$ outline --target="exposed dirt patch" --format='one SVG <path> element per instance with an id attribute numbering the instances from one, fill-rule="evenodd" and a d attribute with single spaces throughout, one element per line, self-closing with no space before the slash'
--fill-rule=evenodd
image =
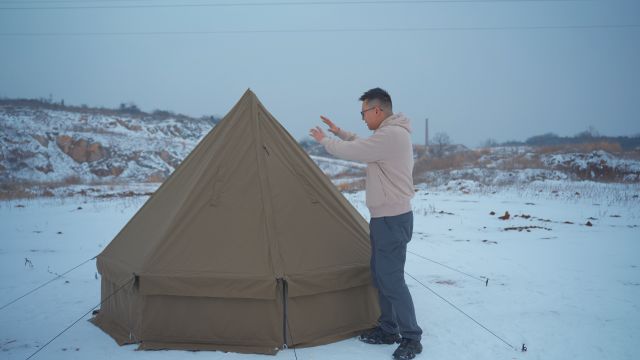
<path id="1" fill-rule="evenodd" d="M 439 280 L 435 282 L 438 284 L 451 286 L 455 286 L 456 284 L 456 282 L 452 280 Z"/>
<path id="2" fill-rule="evenodd" d="M 544 227 L 538 226 L 532 225 L 534 226 L 524 226 L 512 227 L 508 227 L 503 230 L 508 231 L 514 231 L 523 232 L 521 231 L 531 232 L 531 230 L 536 229 L 540 229 L 550 231 L 552 231 L 552 229 Z"/>

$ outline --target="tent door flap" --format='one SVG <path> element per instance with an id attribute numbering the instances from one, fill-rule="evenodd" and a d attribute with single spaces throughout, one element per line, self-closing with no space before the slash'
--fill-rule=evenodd
<path id="1" fill-rule="evenodd" d="M 288 324 L 288 311 L 287 307 L 288 289 L 288 285 L 286 280 L 282 278 L 278 278 L 277 281 L 281 286 L 282 291 L 283 315 L 283 347 L 284 349 L 288 348 L 289 344 L 288 337 L 292 336 L 290 334 L 290 330 Z M 288 335 L 289 332 L 289 336 Z"/>

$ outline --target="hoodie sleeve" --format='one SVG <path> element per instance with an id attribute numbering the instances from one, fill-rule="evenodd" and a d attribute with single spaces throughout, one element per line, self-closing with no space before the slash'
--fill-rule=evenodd
<path id="1" fill-rule="evenodd" d="M 353 133 L 346 131 L 342 130 L 344 129 L 339 128 L 339 133 L 338 131 L 337 136 L 341 139 L 345 141 L 352 141 L 356 139 L 357 137 L 358 136 L 354 133 Z"/>
<path id="2" fill-rule="evenodd" d="M 368 138 L 356 138 L 350 141 L 347 141 L 324 138 L 321 143 L 329 153 L 342 159 L 368 163 L 383 160 L 387 157 L 392 144 L 389 142 L 393 139 L 385 131 L 381 129 Z"/>

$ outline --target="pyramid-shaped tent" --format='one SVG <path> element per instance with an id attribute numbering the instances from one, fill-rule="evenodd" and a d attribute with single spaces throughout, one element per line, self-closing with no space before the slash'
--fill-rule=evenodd
<path id="1" fill-rule="evenodd" d="M 249 89 L 234 107 L 201 142 L 135 215 L 97 258 L 97 266 L 102 278 L 102 305 L 99 314 L 91 320 L 121 344 L 139 343 L 141 349 L 207 349 L 259 353 L 274 353 L 284 346 L 306 346 L 326 343 L 349 337 L 362 330 L 374 326 L 378 315 L 377 300 L 370 281 L 369 264 L 370 249 L 367 223 L 339 192 L 289 134 L 263 106 Z"/>

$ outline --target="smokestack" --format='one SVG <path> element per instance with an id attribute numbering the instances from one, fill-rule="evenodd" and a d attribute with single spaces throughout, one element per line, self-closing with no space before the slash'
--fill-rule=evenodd
<path id="1" fill-rule="evenodd" d="M 427 118 L 425 118 L 425 148 L 429 146 L 429 119 Z"/>

